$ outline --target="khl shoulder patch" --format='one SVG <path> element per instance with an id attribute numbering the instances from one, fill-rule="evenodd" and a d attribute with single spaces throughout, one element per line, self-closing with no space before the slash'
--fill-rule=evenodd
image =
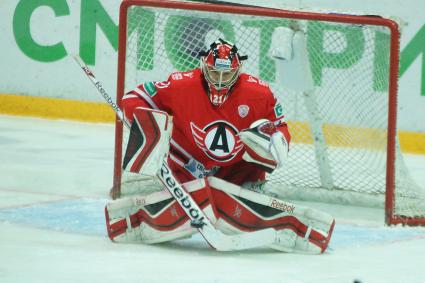
<path id="1" fill-rule="evenodd" d="M 274 111 L 277 119 L 278 118 L 279 118 L 283 116 L 283 110 L 282 106 L 280 102 L 278 102 L 275 104 Z"/>
<path id="2" fill-rule="evenodd" d="M 152 97 L 157 93 L 157 89 L 154 83 L 155 82 L 147 82 L 143 84 L 144 89 L 147 94 L 151 97 Z"/>

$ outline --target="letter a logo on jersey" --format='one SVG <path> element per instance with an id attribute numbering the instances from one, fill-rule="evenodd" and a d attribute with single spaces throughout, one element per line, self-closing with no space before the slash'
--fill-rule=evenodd
<path id="1" fill-rule="evenodd" d="M 192 122 L 190 124 L 195 143 L 199 147 L 212 159 L 217 161 L 224 162 L 228 161 L 234 158 L 243 147 L 242 143 L 238 136 L 238 130 L 232 125 L 225 121 L 214 121 L 201 129 Z"/>

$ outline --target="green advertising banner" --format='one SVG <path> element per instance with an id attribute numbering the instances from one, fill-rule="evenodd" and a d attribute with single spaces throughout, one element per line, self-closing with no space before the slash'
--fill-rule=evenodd
<path id="1" fill-rule="evenodd" d="M 79 100 L 100 101 L 96 96 L 88 97 L 86 89 L 90 86 L 70 59 L 70 55 L 78 53 L 85 62 L 93 67 L 108 89 L 115 90 L 118 37 L 118 17 L 120 1 L 92 0 L 14 0 L 0 2 L 0 19 L 2 35 L 1 70 L 0 92 L 4 93 L 63 98 Z M 416 121 L 425 119 L 410 120 L 408 113 L 424 113 L 425 101 L 425 24 L 420 16 L 411 16 L 407 4 L 404 10 L 393 10 L 401 17 L 408 15 L 409 26 L 404 27 L 401 47 L 399 104 L 400 108 L 400 128 L 417 131 L 425 131 L 425 126 Z M 327 59 L 320 61 L 312 61 L 312 71 L 315 85 L 321 86 L 324 69 L 344 69 L 352 67 L 361 60 L 367 51 L 364 35 L 356 30 L 318 22 L 310 22 L 307 27 L 308 39 L 307 46 L 310 53 Z M 139 53 L 144 57 L 141 64 L 136 68 L 150 70 L 155 69 L 156 62 L 153 55 L 156 37 L 162 36 L 168 60 L 176 70 L 185 70 L 197 67 L 198 59 L 194 54 L 177 52 L 172 48 L 187 25 L 195 24 L 181 16 L 170 16 L 165 24 L 165 32 L 159 35 L 156 29 L 154 16 L 147 11 L 142 10 L 137 13 L 143 13 L 143 25 L 129 29 L 130 33 L 148 34 L 150 39 L 138 44 Z M 250 28 L 260 33 L 259 61 L 251 63 L 257 65 L 259 78 L 271 83 L 276 82 L 276 70 L 273 60 L 268 56 L 273 28 L 289 25 L 287 21 L 278 19 L 269 21 L 265 24 L 254 19 L 243 21 L 244 28 Z M 237 40 L 237 33 L 229 20 L 210 20 L 202 23 L 206 34 L 209 30 L 218 29 L 230 41 Z M 372 63 L 372 77 L 374 91 L 385 91 L 388 84 L 377 66 L 388 65 L 388 58 L 375 56 Z M 346 47 L 338 53 L 330 53 L 324 47 L 325 34 L 330 32 L 341 34 L 346 40 Z M 384 43 L 389 40 L 388 34 L 383 32 L 375 32 L 374 49 L 388 48 Z M 343 59 L 348 56 L 355 59 L 349 61 Z M 361 9 L 362 4 L 353 4 Z M 418 0 L 419 6 L 424 4 Z"/>

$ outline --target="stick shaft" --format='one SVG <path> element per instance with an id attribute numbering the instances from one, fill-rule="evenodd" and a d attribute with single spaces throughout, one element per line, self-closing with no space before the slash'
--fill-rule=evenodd
<path id="1" fill-rule="evenodd" d="M 76 55 L 72 57 L 74 58 L 74 59 L 78 64 L 93 84 L 97 89 L 100 94 L 111 107 L 119 118 L 125 125 L 128 128 L 130 128 L 130 124 L 126 121 L 124 114 L 122 111 L 114 101 L 112 98 L 104 88 L 100 81 L 96 78 L 92 72 L 84 63 L 81 58 L 77 55 Z"/>

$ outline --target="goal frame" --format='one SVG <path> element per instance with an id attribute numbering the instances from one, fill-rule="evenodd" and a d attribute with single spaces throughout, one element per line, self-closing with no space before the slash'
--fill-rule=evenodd
<path id="1" fill-rule="evenodd" d="M 396 140 L 397 130 L 396 126 L 397 118 L 397 94 L 398 90 L 400 35 L 398 24 L 395 21 L 377 16 L 370 16 L 315 12 L 295 11 L 250 6 L 225 4 L 216 4 L 192 2 L 181 2 L 165 0 L 125 0 L 121 3 L 119 17 L 119 32 L 117 78 L 117 86 L 116 99 L 118 107 L 122 107 L 121 100 L 124 94 L 127 29 L 127 14 L 130 7 L 135 5 L 155 8 L 178 9 L 225 13 L 232 14 L 251 15 L 302 20 L 314 19 L 329 22 L 373 25 L 386 27 L 390 30 L 391 36 L 390 44 L 389 71 L 388 121 L 386 175 L 385 210 L 385 221 L 387 225 L 403 224 L 406 225 L 425 225 L 425 218 L 406 218 L 394 215 L 395 196 L 395 170 Z M 120 196 L 120 192 L 122 168 L 122 152 L 123 124 L 117 116 L 115 127 L 115 140 L 114 173 L 112 193 L 112 197 L 116 198 Z"/>

